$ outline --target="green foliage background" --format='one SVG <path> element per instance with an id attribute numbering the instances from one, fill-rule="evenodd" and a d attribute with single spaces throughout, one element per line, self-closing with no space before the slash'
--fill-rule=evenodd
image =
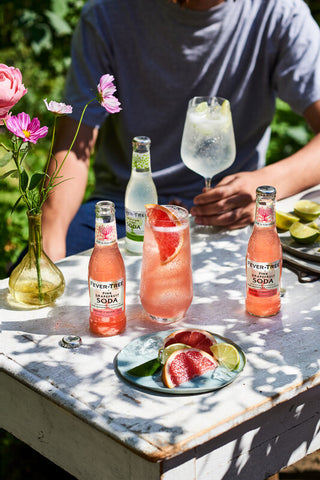
<path id="1" fill-rule="evenodd" d="M 39 117 L 42 125 L 51 125 L 51 118 L 44 107 L 43 98 L 59 101 L 62 97 L 65 75 L 70 62 L 70 42 L 72 33 L 85 0 L 2 0 L 0 11 L 0 41 L 1 51 L 0 62 L 20 69 L 23 75 L 23 80 L 29 92 L 22 98 L 14 112 L 24 111 Z M 0 253 L 0 278 L 5 278 L 9 268 L 16 259 L 26 243 L 27 235 L 27 222 L 23 205 L 11 216 L 11 209 L 18 196 L 17 185 L 13 179 L 0 180 Z M 16 440 L 10 435 L 2 431 L 0 438 L 0 454 L 1 458 L 0 477 L 6 480 L 18 480 L 27 479 L 32 480 L 56 478 L 64 479 L 72 478 Z M 279 101 L 272 126 L 272 135 L 266 162 L 271 163 L 291 154 L 305 144 L 312 135 L 302 118 L 293 113 L 285 103 Z M 29 155 L 28 159 L 36 168 L 44 164 L 48 150 L 50 140 L 43 139 Z M 316 20 L 320 23 L 320 1 L 313 0 L 308 3 Z M 92 189 L 94 182 L 93 174 L 91 169 L 87 191 L 87 196 Z M 0 140 L 3 133 L 0 127 Z M 2 172 L 0 155 L 0 174 Z"/>
<path id="2" fill-rule="evenodd" d="M 31 117 L 36 116 L 40 119 L 41 125 L 52 125 L 52 115 L 47 112 L 43 99 L 61 101 L 66 73 L 70 62 L 70 42 L 72 34 L 85 0 L 44 0 L 40 1 L 30 0 L 1 1 L 0 16 L 0 40 L 1 50 L 0 63 L 19 68 L 23 76 L 23 81 L 29 92 L 22 98 L 13 110 L 14 114 L 25 110 Z M 0 278 L 5 278 L 10 267 L 15 261 L 26 243 L 28 229 L 24 206 L 22 203 L 12 215 L 10 210 L 18 197 L 17 182 L 13 179 L 0 180 L 0 213 L 2 220 L 0 224 Z M 44 165 L 49 150 L 50 134 L 46 138 L 41 140 L 28 156 L 28 164 L 32 165 L 34 170 Z M 93 174 L 91 169 L 87 195 L 92 188 L 94 181 Z M 0 139 L 3 138 L 3 129 L 0 128 Z M 1 151 L 0 154 L 0 173 L 3 173 L 1 167 Z"/>

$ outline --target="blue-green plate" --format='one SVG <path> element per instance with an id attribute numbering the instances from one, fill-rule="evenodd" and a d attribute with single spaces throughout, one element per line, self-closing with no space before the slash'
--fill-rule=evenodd
<path id="1" fill-rule="evenodd" d="M 232 344 L 236 347 L 240 355 L 240 363 L 237 369 L 231 371 L 223 367 L 217 367 L 214 371 L 210 371 L 178 386 L 174 388 L 169 388 L 164 385 L 161 378 L 161 370 L 151 376 L 145 377 L 136 377 L 129 374 L 129 370 L 158 356 L 158 350 L 162 347 L 163 339 L 176 330 L 170 330 L 144 335 L 134 340 L 121 350 L 116 358 L 116 368 L 121 377 L 136 386 L 156 392 L 175 395 L 184 394 L 191 394 L 202 393 L 216 390 L 226 386 L 235 380 L 242 371 L 246 362 L 246 358 L 242 349 L 232 341 L 214 333 L 210 332 L 214 337 L 218 343 L 225 342 Z"/>

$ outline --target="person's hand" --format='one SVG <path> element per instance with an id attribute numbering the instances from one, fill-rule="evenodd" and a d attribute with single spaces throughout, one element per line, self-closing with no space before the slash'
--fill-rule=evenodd
<path id="1" fill-rule="evenodd" d="M 191 209 L 191 213 L 195 218 L 195 223 L 201 225 L 221 226 L 231 230 L 244 227 L 253 222 L 254 220 L 256 193 L 257 183 L 256 172 L 243 172 L 227 176 L 213 188 L 208 190 L 204 189 L 202 194 L 197 195 L 194 199 L 194 205 Z"/>

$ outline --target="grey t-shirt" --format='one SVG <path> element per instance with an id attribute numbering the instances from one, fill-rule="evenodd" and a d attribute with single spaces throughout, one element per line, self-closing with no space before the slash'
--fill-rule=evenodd
<path id="1" fill-rule="evenodd" d="M 106 73 L 113 74 L 122 108 L 121 113 L 109 115 L 97 102 L 92 103 L 85 114 L 84 123 L 100 127 L 95 162 L 96 188 L 93 196 L 109 198 L 122 203 L 131 168 L 131 144 L 133 136 L 144 135 L 151 137 L 151 159 L 153 175 L 159 195 L 192 200 L 194 196 L 202 191 L 204 179 L 183 166 L 180 155 L 180 145 L 188 100 L 194 96 L 218 95 L 230 99 L 233 117 L 237 149 L 237 155 L 234 164 L 214 181 L 229 173 L 254 170 L 264 165 L 270 132 L 269 125 L 273 118 L 276 96 L 289 103 L 296 112 L 302 114 L 309 105 L 320 98 L 320 31 L 304 0 L 229 0 L 206 11 L 194 11 L 163 0 L 93 0 L 87 2 L 74 35 L 72 49 L 72 63 L 66 87 L 66 101 L 74 106 L 73 118 L 78 119 L 85 102 L 92 98 L 100 77 Z"/>

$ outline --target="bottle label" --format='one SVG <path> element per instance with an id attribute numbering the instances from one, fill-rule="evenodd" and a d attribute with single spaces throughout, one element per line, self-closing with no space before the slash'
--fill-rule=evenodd
<path id="1" fill-rule="evenodd" d="M 133 152 L 132 159 L 132 167 L 138 170 L 149 170 L 150 168 L 150 155 L 147 151 L 146 153 Z"/>
<path id="2" fill-rule="evenodd" d="M 134 211 L 127 208 L 125 209 L 126 223 L 126 237 L 134 241 L 143 242 L 144 238 L 145 213 L 144 211 Z"/>
<path id="3" fill-rule="evenodd" d="M 90 308 L 91 312 L 104 317 L 113 316 L 120 314 L 124 311 L 124 278 L 115 281 L 105 282 L 97 281 L 89 277 Z"/>
<path id="4" fill-rule="evenodd" d="M 105 223 L 103 223 L 102 219 L 97 219 L 96 221 L 95 234 L 95 242 L 99 245 L 109 245 L 117 241 L 117 235 L 116 224 L 115 220 L 111 222 Z"/>
<path id="5" fill-rule="evenodd" d="M 246 272 L 247 280 L 247 289 L 248 293 L 254 296 L 259 297 L 270 297 L 279 293 L 280 287 L 280 279 L 281 261 L 279 260 L 272 262 L 258 262 L 247 259 L 247 268 Z"/>
<path id="6" fill-rule="evenodd" d="M 258 205 L 256 210 L 256 214 L 255 223 L 256 225 L 265 227 L 270 226 L 275 224 L 275 213 L 274 208 L 272 203 L 271 207 L 270 205 Z"/>

